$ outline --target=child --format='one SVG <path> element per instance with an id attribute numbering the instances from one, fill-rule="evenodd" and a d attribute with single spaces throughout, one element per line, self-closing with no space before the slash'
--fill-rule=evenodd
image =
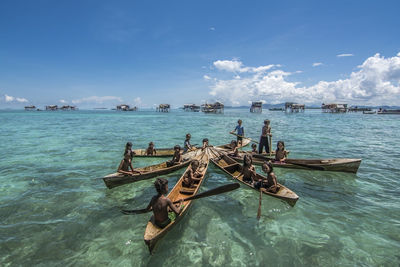
<path id="1" fill-rule="evenodd" d="M 263 150 L 263 147 L 265 147 L 266 154 L 267 153 L 271 152 L 270 151 L 268 139 L 268 137 L 272 138 L 271 132 L 270 121 L 268 120 L 264 120 L 264 125 L 262 129 L 262 133 L 260 137 L 259 148 L 259 154 L 262 154 Z"/>
<path id="2" fill-rule="evenodd" d="M 162 178 L 158 178 L 155 182 L 154 185 L 158 194 L 152 198 L 146 209 L 149 211 L 153 209 L 153 214 L 154 224 L 159 227 L 163 228 L 170 224 L 172 220 L 168 216 L 168 207 L 177 215 L 179 215 L 183 208 L 182 203 L 182 198 L 179 204 L 175 205 L 172 202 L 166 195 L 168 192 L 168 181 Z"/>
<path id="3" fill-rule="evenodd" d="M 251 153 L 253 154 L 257 154 L 258 153 L 257 148 L 257 146 L 254 142 L 251 146 L 252 150 Z"/>
<path id="4" fill-rule="evenodd" d="M 146 155 L 150 155 L 152 156 L 153 154 L 156 155 L 156 149 L 154 147 L 154 143 L 152 142 L 150 142 L 147 149 L 146 150 Z"/>
<path id="5" fill-rule="evenodd" d="M 239 155 L 238 146 L 237 141 L 233 140 L 231 142 L 231 149 L 232 149 L 231 153 L 227 154 L 230 156 L 234 157 L 238 157 Z"/>
<path id="6" fill-rule="evenodd" d="M 208 148 L 209 144 L 208 142 L 209 142 L 207 138 L 204 138 L 202 141 L 202 152 L 207 146 Z"/>
<path id="7" fill-rule="evenodd" d="M 185 187 L 192 187 L 195 181 L 195 178 L 198 178 L 202 176 L 198 169 L 199 165 L 199 161 L 195 159 L 195 160 L 192 161 L 190 166 L 186 172 L 183 180 L 182 185 Z"/>
<path id="8" fill-rule="evenodd" d="M 240 125 L 242 125 L 242 120 L 239 119 L 237 122 L 238 124 L 234 130 L 230 132 L 233 133 L 236 131 L 237 131 L 237 140 L 238 146 L 240 143 L 240 145 L 242 144 L 242 140 L 244 136 L 244 128 Z"/>
<path id="9" fill-rule="evenodd" d="M 278 141 L 277 144 L 277 148 L 275 152 L 275 161 L 282 163 L 284 163 L 287 157 L 287 151 L 285 150 L 285 146 L 283 141 Z"/>
<path id="10" fill-rule="evenodd" d="M 132 144 L 131 142 L 127 142 L 125 147 L 124 156 L 127 154 L 129 154 L 131 158 L 131 160 L 136 153 L 132 150 Z"/>
<path id="11" fill-rule="evenodd" d="M 141 174 L 141 172 L 136 170 L 135 171 L 132 165 L 131 153 L 125 153 L 124 158 L 121 162 L 118 168 L 118 172 L 123 174 L 134 175 L 134 173 L 138 173 Z"/>
<path id="12" fill-rule="evenodd" d="M 192 150 L 192 145 L 190 143 L 191 136 L 189 132 L 187 135 L 186 133 L 186 138 L 184 144 L 184 153 L 189 151 Z"/>
<path id="13" fill-rule="evenodd" d="M 238 176 L 235 176 L 235 178 L 237 178 L 241 175 L 243 175 L 243 181 L 252 185 L 253 184 L 256 177 L 256 172 L 255 168 L 252 163 L 252 156 L 248 154 L 244 155 L 243 164 L 241 172 Z"/>
<path id="14" fill-rule="evenodd" d="M 265 161 L 263 165 L 262 164 L 262 169 L 267 175 L 267 180 L 264 184 L 263 182 L 263 187 L 269 192 L 276 193 L 279 189 L 279 187 L 277 183 L 277 179 L 274 173 L 273 172 L 273 168 L 271 163 Z"/>
<path id="15" fill-rule="evenodd" d="M 172 160 L 168 161 L 167 163 L 167 167 L 168 167 L 179 164 L 182 162 L 182 156 L 180 151 L 181 149 L 179 145 L 175 145 L 174 148 L 174 154 Z"/>

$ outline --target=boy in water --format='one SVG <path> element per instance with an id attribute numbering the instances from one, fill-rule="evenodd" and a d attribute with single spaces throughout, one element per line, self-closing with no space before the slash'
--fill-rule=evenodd
<path id="1" fill-rule="evenodd" d="M 146 150 L 146 155 L 156 155 L 156 149 L 154 147 L 154 143 L 152 142 L 150 142 L 147 149 Z"/>
<path id="2" fill-rule="evenodd" d="M 271 152 L 270 151 L 268 139 L 268 137 L 271 138 L 272 136 L 271 132 L 270 121 L 268 120 L 264 120 L 264 125 L 262 129 L 262 133 L 260 137 L 259 148 L 259 154 L 262 154 L 263 150 L 263 147 L 265 147 L 266 154 L 267 153 Z"/>
<path id="3" fill-rule="evenodd" d="M 182 210 L 182 198 L 179 204 L 174 205 L 170 199 L 166 196 L 168 192 L 168 181 L 162 178 L 158 178 L 155 182 L 154 185 L 158 194 L 152 198 L 149 204 L 146 209 L 149 211 L 153 209 L 153 214 L 154 224 L 159 227 L 162 228 L 166 227 L 172 220 L 168 217 L 168 207 L 178 216 Z"/>
<path id="4" fill-rule="evenodd" d="M 244 135 L 244 128 L 242 126 L 242 120 L 239 119 L 237 123 L 238 123 L 238 124 L 234 130 L 230 132 L 233 133 L 236 131 L 237 131 L 237 142 L 239 146 L 240 144 L 241 146 Z"/>

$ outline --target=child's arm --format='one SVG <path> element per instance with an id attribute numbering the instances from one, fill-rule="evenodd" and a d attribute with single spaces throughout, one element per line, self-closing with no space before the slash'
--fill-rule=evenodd
<path id="1" fill-rule="evenodd" d="M 178 203 L 177 206 L 173 204 L 171 200 L 169 199 L 167 200 L 169 208 L 177 215 L 179 215 L 182 209 L 182 205 L 181 205 L 183 201 L 182 200 L 181 198 L 179 205 Z M 180 208 L 177 207 L 181 206 L 180 207 Z"/>

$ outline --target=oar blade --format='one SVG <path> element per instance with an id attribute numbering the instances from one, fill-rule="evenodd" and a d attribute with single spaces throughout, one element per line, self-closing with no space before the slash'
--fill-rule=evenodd
<path id="1" fill-rule="evenodd" d="M 128 215 L 140 214 L 148 212 L 147 209 L 141 209 L 139 210 L 121 210 L 122 213 Z"/>

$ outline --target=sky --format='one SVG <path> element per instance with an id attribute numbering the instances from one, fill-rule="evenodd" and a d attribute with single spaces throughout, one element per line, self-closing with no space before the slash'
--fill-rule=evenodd
<path id="1" fill-rule="evenodd" d="M 221 1 L 132 1 L 74 0 L 62 1 L 34 0 L 1 0 L 0 5 L 0 108 L 22 108 L 27 105 L 75 105 L 80 108 L 113 107 L 119 104 L 128 104 L 148 109 L 162 103 L 168 103 L 177 108 L 186 103 L 197 103 L 220 101 L 227 105 L 238 106 L 261 100 L 265 103 L 274 104 L 289 101 L 311 105 L 319 105 L 323 103 L 347 103 L 351 105 L 400 105 L 400 1 L 341 1 Z"/>

